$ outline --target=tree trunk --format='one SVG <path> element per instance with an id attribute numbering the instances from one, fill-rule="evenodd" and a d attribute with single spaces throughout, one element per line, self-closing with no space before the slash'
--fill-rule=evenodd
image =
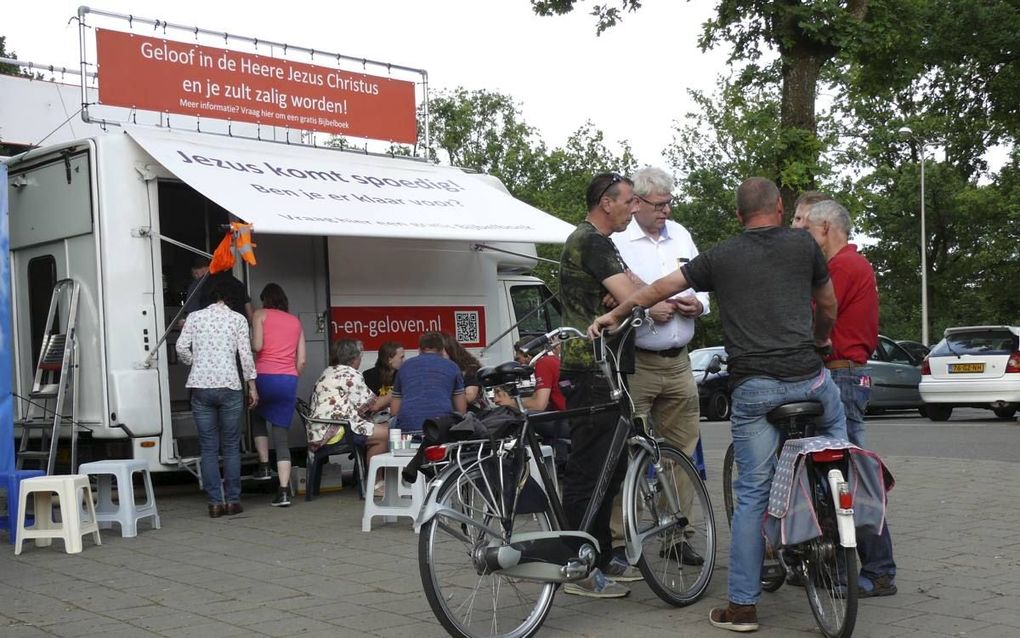
<path id="1" fill-rule="evenodd" d="M 780 169 L 779 186 L 786 211 L 792 215 L 794 203 L 799 193 L 816 188 L 815 172 L 820 146 L 816 138 L 817 126 L 815 111 L 815 101 L 818 81 L 822 65 L 831 58 L 831 53 L 815 50 L 803 45 L 796 45 L 783 56 L 780 123 L 783 138 L 777 163 Z"/>
<path id="2" fill-rule="evenodd" d="M 819 36 L 816 31 L 805 29 L 802 21 L 810 21 L 811 17 L 805 17 L 803 10 L 807 0 L 776 0 L 778 17 L 772 37 L 780 52 L 782 79 L 781 110 L 781 139 L 777 164 L 779 168 L 778 183 L 787 213 L 793 214 L 793 205 L 799 193 L 816 188 L 816 172 L 821 146 L 817 139 L 817 124 L 815 114 L 815 101 L 819 76 L 823 65 L 835 57 L 839 50 L 833 39 Z M 852 21 L 860 23 L 866 15 L 869 0 L 847 0 L 845 11 Z"/>

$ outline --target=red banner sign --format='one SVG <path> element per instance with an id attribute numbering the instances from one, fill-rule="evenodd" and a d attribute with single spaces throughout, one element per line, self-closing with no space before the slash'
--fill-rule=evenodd
<path id="1" fill-rule="evenodd" d="M 354 338 L 362 341 L 367 351 L 377 350 L 385 341 L 399 341 L 406 349 L 417 349 L 420 334 L 430 331 L 445 332 L 452 335 L 465 347 L 480 347 L 485 345 L 485 308 L 481 306 L 396 306 L 392 307 L 331 307 L 331 340 L 342 338 Z"/>
<path id="2" fill-rule="evenodd" d="M 113 31 L 97 29 L 97 57 L 99 72 L 99 102 L 106 105 L 246 122 L 413 144 L 416 140 L 415 87 L 413 82 L 355 73 L 283 59 Z"/>

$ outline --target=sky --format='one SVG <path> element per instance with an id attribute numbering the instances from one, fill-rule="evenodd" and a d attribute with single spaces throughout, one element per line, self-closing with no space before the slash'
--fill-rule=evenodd
<path id="1" fill-rule="evenodd" d="M 267 2 L 107 0 L 93 8 L 215 30 L 425 69 L 431 90 L 462 87 L 502 92 L 516 99 L 527 122 L 538 129 L 547 146 L 559 146 L 588 119 L 604 132 L 609 143 L 628 139 L 640 164 L 666 165 L 661 153 L 672 140 L 675 123 L 694 107 L 687 97 L 687 89 L 712 90 L 717 74 L 725 71 L 725 51 L 700 52 L 697 45 L 702 23 L 714 14 L 713 0 L 649 0 L 635 13 L 626 14 L 622 23 L 597 37 L 589 0 L 565 16 L 537 17 L 528 0 L 360 0 Z M 41 64 L 77 68 L 79 59 L 78 27 L 70 22 L 81 1 L 39 0 L 29 3 L 8 3 L 0 13 L 0 35 L 7 35 L 7 50 L 16 52 L 19 59 Z M 91 15 L 88 23 L 116 30 L 128 30 L 127 23 Z M 135 21 L 135 30 L 144 35 L 163 35 Z M 167 38 L 187 40 L 187 33 L 168 31 Z"/>

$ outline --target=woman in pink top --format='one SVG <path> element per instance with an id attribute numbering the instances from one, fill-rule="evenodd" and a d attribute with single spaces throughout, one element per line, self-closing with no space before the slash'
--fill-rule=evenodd
<path id="1" fill-rule="evenodd" d="M 260 297 L 263 307 L 254 312 L 252 319 L 252 348 L 255 352 L 256 384 L 260 399 L 253 421 L 252 430 L 260 462 L 255 478 L 262 480 L 272 478 L 268 463 L 269 453 L 269 441 L 267 423 L 271 425 L 273 442 L 275 447 L 280 488 L 277 497 L 271 502 L 273 506 L 289 507 L 289 483 L 291 464 L 288 436 L 288 429 L 294 414 L 297 395 L 298 378 L 306 360 L 304 335 L 299 319 L 288 312 L 288 299 L 280 286 L 270 282 L 263 289 Z"/>

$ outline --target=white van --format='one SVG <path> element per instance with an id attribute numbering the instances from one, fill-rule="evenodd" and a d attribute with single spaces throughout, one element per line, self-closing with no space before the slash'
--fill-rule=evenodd
<path id="1" fill-rule="evenodd" d="M 173 346 L 178 332 L 166 329 L 182 305 L 194 255 L 178 243 L 210 253 L 223 236 L 222 225 L 237 218 L 254 224 L 257 267 L 236 266 L 233 274 L 245 283 L 257 308 L 259 292 L 268 281 L 282 285 L 303 324 L 309 359 L 298 390 L 306 398 L 327 361 L 330 339 L 352 335 L 366 343 L 366 366 L 373 362 L 376 344 L 395 338 L 413 352 L 421 331 L 435 329 L 454 333 L 488 364 L 511 359 L 513 342 L 523 333 L 545 332 L 560 324 L 558 313 L 543 282 L 527 274 L 536 262 L 534 243 L 562 243 L 571 226 L 514 199 L 494 179 L 412 160 L 206 134 L 129 127 L 21 154 L 8 162 L 13 323 L 14 392 L 21 398 L 29 394 L 53 283 L 68 276 L 81 284 L 77 327 L 80 367 L 77 421 L 84 432 L 79 460 L 131 457 L 145 459 L 154 472 L 193 465 L 199 451 L 185 383 L 189 369 L 177 361 Z M 303 430 L 292 427 L 292 446 L 303 446 Z M 18 399 L 16 419 L 26 416 L 26 402 Z"/>

